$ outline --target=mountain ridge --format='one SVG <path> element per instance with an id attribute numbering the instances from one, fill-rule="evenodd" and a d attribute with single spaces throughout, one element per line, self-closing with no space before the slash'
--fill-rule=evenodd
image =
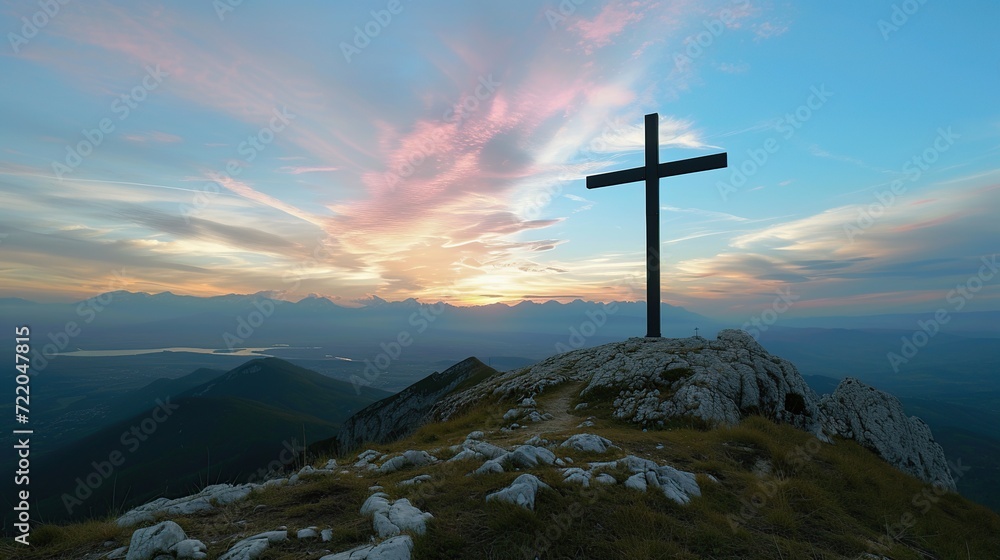
<path id="1" fill-rule="evenodd" d="M 249 559 L 265 552 L 273 559 L 316 558 L 323 560 L 441 558 L 812 558 L 860 560 L 941 557 L 987 557 L 1000 548 L 1000 517 L 952 492 L 949 470 L 937 471 L 931 433 L 914 430 L 903 443 L 859 436 L 905 434 L 920 423 L 903 415 L 894 397 L 850 379 L 840 382 L 833 394 L 822 397 L 809 389 L 793 364 L 767 352 L 744 332 L 721 331 L 717 339 L 637 339 L 563 353 L 524 368 L 494 373 L 472 358 L 452 367 L 484 373 L 453 384 L 460 376 L 440 373 L 425 378 L 428 400 L 416 408 L 427 421 L 407 434 L 395 434 L 369 449 L 315 457 L 303 468 L 258 483 L 213 485 L 187 497 L 154 500 L 102 525 L 99 539 L 53 527 L 43 533 L 48 545 L 27 558 L 53 558 L 68 550 L 94 558 L 111 553 L 141 560 L 157 557 Z M 392 425 L 410 410 L 368 405 Z M 904 473 L 911 461 L 929 468 Z"/>

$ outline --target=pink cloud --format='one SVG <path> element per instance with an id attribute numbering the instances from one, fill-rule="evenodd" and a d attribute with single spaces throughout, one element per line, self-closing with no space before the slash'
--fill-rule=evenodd
<path id="1" fill-rule="evenodd" d="M 643 14 L 633 9 L 638 5 L 633 2 L 623 2 L 619 1 L 605 5 L 599 14 L 590 20 L 580 18 L 568 27 L 581 37 L 585 52 L 590 55 L 596 49 L 608 45 L 630 24 L 643 20 Z"/>

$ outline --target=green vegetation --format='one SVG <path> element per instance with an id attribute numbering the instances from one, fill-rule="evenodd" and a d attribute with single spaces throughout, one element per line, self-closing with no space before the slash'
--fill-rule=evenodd
<path id="1" fill-rule="evenodd" d="M 349 474 L 306 476 L 303 485 L 257 492 L 247 500 L 205 515 L 175 520 L 193 537 L 209 543 L 210 558 L 221 554 L 238 539 L 285 524 L 291 530 L 313 525 L 334 528 L 333 543 L 288 542 L 268 549 L 267 560 L 318 558 L 325 550 L 340 551 L 368 541 L 372 524 L 357 512 L 373 484 L 383 485 L 393 498 L 405 498 L 434 515 L 426 535 L 415 537 L 414 559 L 474 558 L 521 559 L 534 552 L 545 558 L 778 558 L 853 559 L 866 550 L 901 560 L 935 558 L 989 558 L 1000 548 L 1000 516 L 957 495 L 938 493 L 935 488 L 900 472 L 854 442 L 839 439 L 834 446 L 820 443 L 808 433 L 755 416 L 736 426 L 707 430 L 684 428 L 645 431 L 606 422 L 592 429 L 622 448 L 599 457 L 560 448 L 559 455 L 573 457 L 575 464 L 612 459 L 631 453 L 697 473 L 703 495 L 682 507 L 654 490 L 644 494 L 619 485 L 586 487 L 562 482 L 559 470 L 545 466 L 532 471 L 554 489 L 541 491 L 534 513 L 508 504 L 485 503 L 484 496 L 511 482 L 517 472 L 465 477 L 478 463 L 462 461 L 387 474 L 349 469 Z M 123 546 L 130 535 L 103 521 L 65 527 L 37 526 L 33 535 L 36 547 L 18 554 L 27 560 L 61 558 L 71 549 L 75 556 L 104 549 L 106 539 Z M 472 429 L 496 430 L 504 405 L 487 405 L 446 422 L 423 426 L 406 439 L 377 448 L 389 453 L 415 448 L 427 449 L 443 459 L 451 456 L 445 448 L 463 440 Z M 524 434 L 502 434 L 497 430 L 486 438 L 498 444 L 522 443 Z M 414 486 L 395 485 L 421 472 L 433 475 L 432 482 Z M 628 473 L 613 468 L 609 472 L 621 481 Z M 353 454 L 338 459 L 343 463 L 353 460 Z"/>
<path id="2" fill-rule="evenodd" d="M 207 485 L 222 481 L 243 481 L 263 475 L 260 469 L 270 464 L 279 465 L 279 457 L 298 459 L 303 443 L 328 438 L 338 431 L 340 423 L 354 412 L 387 394 L 382 391 L 363 387 L 359 396 L 350 383 L 331 379 L 278 359 L 270 358 L 251 361 L 221 376 L 206 369 L 191 374 L 195 380 L 208 379 L 169 400 L 168 407 L 157 407 L 112 424 L 76 442 L 39 457 L 31 480 L 39 498 L 33 513 L 44 521 L 58 521 L 83 515 L 102 516 L 116 509 L 127 509 L 161 496 L 176 497 L 192 494 Z M 158 388 L 190 386 L 191 380 L 158 381 L 135 393 L 152 399 Z M 111 469 L 111 454 L 118 453 L 120 464 Z M 100 484 L 83 485 L 88 478 Z M 102 474 L 93 464 L 104 465 Z M 63 504 L 70 503 L 72 513 Z"/>

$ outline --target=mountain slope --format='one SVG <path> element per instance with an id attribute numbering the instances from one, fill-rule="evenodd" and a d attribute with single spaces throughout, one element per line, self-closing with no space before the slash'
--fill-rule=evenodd
<path id="1" fill-rule="evenodd" d="M 100 516 L 122 507 L 130 507 L 158 496 L 174 497 L 186 494 L 210 482 L 246 480 L 280 456 L 286 444 L 300 451 L 302 434 L 318 438 L 328 437 L 338 429 L 337 423 L 281 410 L 258 402 L 234 398 L 185 398 L 168 403 L 169 417 L 163 412 L 155 414 L 164 419 L 162 423 L 149 422 L 154 415 L 151 411 L 111 426 L 73 444 L 39 457 L 36 477 L 39 500 L 36 511 L 44 519 L 54 520 L 78 517 L 82 514 Z M 292 454 L 290 461 L 301 459 Z"/>
<path id="2" fill-rule="evenodd" d="M 171 398 L 169 393 L 156 397 L 155 405 L 132 417 L 112 424 L 78 441 L 38 457 L 40 511 L 47 519 L 64 519 L 83 511 L 98 515 L 110 508 L 133 505 L 157 495 L 178 496 L 208 482 L 246 480 L 278 458 L 289 447 L 297 450 L 284 463 L 300 458 L 304 443 L 332 437 L 346 417 L 388 393 L 373 389 L 354 390 L 352 386 L 274 358 L 252 360 L 219 376 L 206 371 L 185 382 L 156 382 L 145 389 L 175 389 L 203 377 L 210 379 Z M 281 461 L 271 466 L 284 467 Z"/>
<path id="3" fill-rule="evenodd" d="M 204 384 L 225 374 L 224 370 L 205 368 L 199 368 L 191 373 L 175 379 L 163 378 L 157 379 L 140 388 L 112 398 L 104 407 L 109 411 L 102 421 L 107 423 L 111 423 L 131 417 L 153 408 L 157 405 L 157 400 L 161 400 L 171 397 L 176 398 L 190 389 Z"/>
<path id="4" fill-rule="evenodd" d="M 292 411 L 339 422 L 362 408 L 359 403 L 366 404 L 387 397 L 391 393 L 370 387 L 356 387 L 352 384 L 327 377 L 277 358 L 259 358 L 247 362 L 241 366 L 180 394 L 181 397 L 223 398 L 228 397 L 242 398 L 262 402 L 280 409 Z"/>
<path id="5" fill-rule="evenodd" d="M 335 438 L 316 444 L 314 451 L 344 451 L 353 449 L 366 442 L 381 443 L 398 439 L 412 432 L 429 420 L 432 407 L 442 398 L 459 389 L 479 383 L 497 372 L 473 356 L 441 372 L 435 372 L 400 392 L 370 405 L 346 420 Z"/>
<path id="6" fill-rule="evenodd" d="M 24 555 L 29 560 L 67 557 L 95 559 L 115 547 L 135 546 L 145 533 L 169 534 L 168 544 L 187 542 L 214 558 L 250 551 L 273 560 L 371 558 L 393 559 L 526 558 L 634 559 L 639 558 L 905 560 L 936 558 L 992 558 L 1000 547 L 1000 517 L 950 491 L 944 483 L 923 481 L 891 465 L 883 447 L 862 445 L 833 428 L 867 413 L 874 434 L 903 434 L 918 424 L 897 414 L 895 399 L 855 381 L 842 383 L 832 395 L 822 398 L 802 386 L 793 365 L 766 353 L 744 334 L 724 330 L 717 340 L 692 339 L 649 341 L 640 339 L 556 356 L 530 367 L 487 377 L 438 400 L 432 421 L 400 440 L 332 458 L 320 457 L 291 477 L 274 478 L 261 485 L 218 487 L 172 502 L 154 502 L 111 521 L 64 527 L 38 527 L 34 534 L 37 546 Z M 849 415 L 831 417 L 837 406 L 850 409 Z M 932 453 L 931 441 L 920 449 Z M 862 401 L 868 410 L 852 408 Z"/>

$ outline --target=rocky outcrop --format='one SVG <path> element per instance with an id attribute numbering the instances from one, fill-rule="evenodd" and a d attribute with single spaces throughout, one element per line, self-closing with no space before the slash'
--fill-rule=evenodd
<path id="1" fill-rule="evenodd" d="M 331 446 L 334 451 L 342 452 L 354 449 L 365 443 L 383 443 L 404 437 L 431 419 L 430 414 L 432 407 L 441 399 L 472 378 L 481 379 L 497 372 L 474 357 L 470 357 L 440 373 L 436 372 L 396 394 L 368 406 L 346 420 L 333 441 L 323 442 L 316 447 L 318 451 L 329 450 Z"/>
<path id="2" fill-rule="evenodd" d="M 831 395 L 824 396 L 820 405 L 827 418 L 828 430 L 855 441 L 875 452 L 888 462 L 901 470 L 929 483 L 938 483 L 953 491 L 957 489 L 942 448 L 933 438 L 929 427 L 917 417 L 907 417 L 898 399 L 892 395 L 876 389 L 852 378 L 845 378 Z"/>
<path id="3" fill-rule="evenodd" d="M 642 425 L 663 425 L 673 418 L 696 418 L 711 424 L 734 424 L 747 414 L 759 414 L 817 433 L 821 427 L 818 396 L 805 382 L 793 364 L 770 354 L 745 332 L 737 330 L 722 330 L 714 342 L 698 337 L 680 339 L 660 338 L 638 338 L 553 356 L 531 367 L 502 374 L 479 386 L 447 398 L 435 409 L 439 418 L 446 418 L 485 398 L 496 397 L 519 401 L 571 380 L 586 382 L 580 397 L 599 394 L 613 401 L 613 417 Z"/>
<path id="4" fill-rule="evenodd" d="M 925 424 L 917 418 L 906 417 L 897 398 L 849 379 L 844 381 L 832 396 L 822 399 L 808 386 L 793 364 L 769 353 L 747 333 L 737 330 L 722 330 L 714 342 L 700 337 L 677 339 L 656 339 L 640 338 L 559 354 L 530 367 L 499 374 L 465 391 L 448 396 L 433 408 L 435 417 L 445 420 L 486 400 L 534 405 L 535 398 L 549 389 L 573 381 L 583 386 L 576 398 L 587 401 L 590 408 L 597 402 L 611 403 L 611 416 L 642 426 L 663 426 L 675 419 L 696 419 L 710 426 L 736 424 L 747 415 L 760 415 L 809 431 L 825 442 L 831 442 L 830 436 L 837 435 L 856 440 L 898 468 L 925 481 L 939 483 L 954 491 L 955 486 L 943 453 Z M 523 417 L 523 408 L 511 408 L 504 420 Z M 634 487 L 640 486 L 640 479 L 633 477 L 626 483 Z"/>
<path id="5" fill-rule="evenodd" d="M 217 505 L 224 505 L 245 499 L 253 490 L 261 485 L 248 483 L 239 485 L 221 484 L 209 486 L 196 494 L 174 499 L 160 498 L 132 509 L 117 519 L 117 524 L 122 527 L 129 527 L 145 522 L 150 522 L 161 516 L 184 516 L 213 510 Z"/>

